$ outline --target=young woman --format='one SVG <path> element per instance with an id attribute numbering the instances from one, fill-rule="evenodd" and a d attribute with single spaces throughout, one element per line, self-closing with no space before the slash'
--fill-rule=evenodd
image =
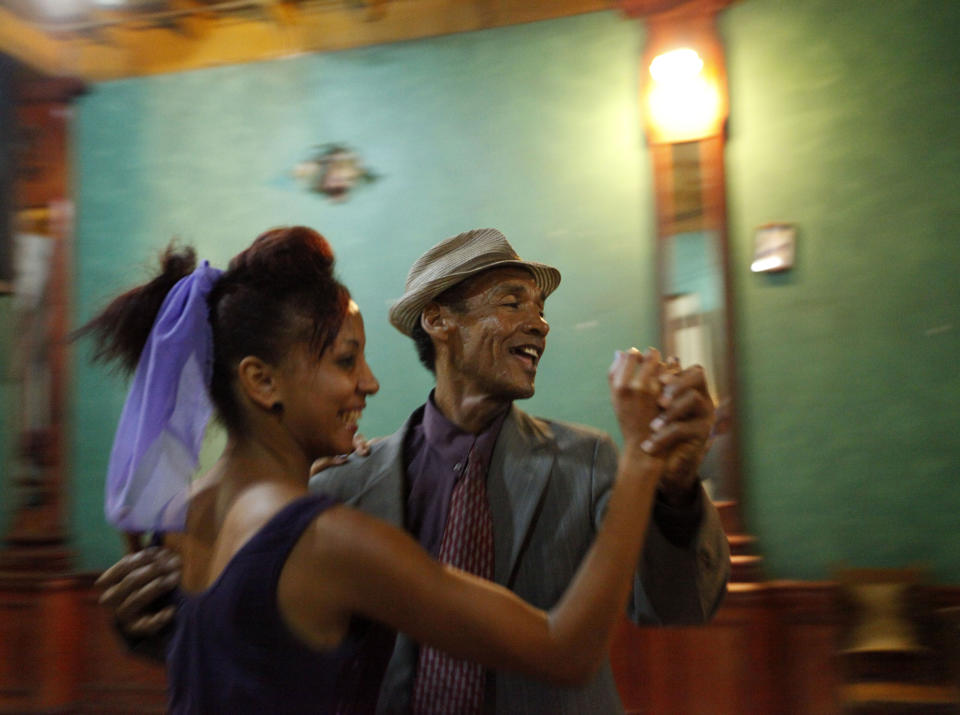
<path id="1" fill-rule="evenodd" d="M 153 415 L 152 399 L 167 398 L 171 380 L 183 393 L 186 377 L 201 376 L 229 439 L 217 464 L 193 486 L 184 527 L 176 541 L 185 563 L 176 629 L 167 655 L 172 712 L 352 712 L 372 708 L 379 672 L 370 654 L 380 623 L 462 658 L 564 684 L 584 682 L 602 661 L 628 595 L 663 463 L 640 449 L 657 411 L 660 363 L 657 351 L 622 353 L 610 371 L 611 396 L 625 441 L 615 486 L 599 536 L 560 602 L 549 612 L 533 608 L 505 589 L 436 562 L 406 533 L 306 489 L 313 460 L 350 451 L 362 409 L 379 386 L 364 358 L 365 336 L 360 311 L 333 274 L 333 253 L 323 237 L 308 228 L 296 227 L 266 232 L 235 258 L 221 276 L 205 265 L 195 269 L 193 252 L 168 249 L 160 277 L 121 296 L 83 329 L 98 339 L 98 358 L 138 369 L 110 463 L 134 451 L 132 471 L 142 474 L 142 463 L 162 473 L 169 462 L 120 440 L 127 415 Z M 202 400 L 166 411 L 159 435 L 195 435 Z M 153 338 L 189 348 L 181 360 L 175 347 L 162 354 L 157 366 L 182 365 L 181 373 L 152 384 L 143 363 L 157 356 Z M 212 345 L 212 365 L 203 358 L 204 334 Z M 139 421 L 131 439 L 134 444 L 145 429 Z M 191 300 L 202 319 L 190 319 Z"/>

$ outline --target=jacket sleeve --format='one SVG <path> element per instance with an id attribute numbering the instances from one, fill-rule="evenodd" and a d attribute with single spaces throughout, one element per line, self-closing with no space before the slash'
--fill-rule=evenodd
<path id="1" fill-rule="evenodd" d="M 702 516 L 687 546 L 680 546 L 667 538 L 654 510 L 641 558 L 637 567 L 628 615 L 634 622 L 667 625 L 697 624 L 706 622 L 713 616 L 723 599 L 730 574 L 730 560 L 729 547 L 716 509 L 707 495 L 701 493 Z M 594 493 L 595 523 L 599 524 L 606 510 L 617 469 L 618 456 L 616 447 L 610 438 L 606 436 L 597 440 L 592 476 Z"/>

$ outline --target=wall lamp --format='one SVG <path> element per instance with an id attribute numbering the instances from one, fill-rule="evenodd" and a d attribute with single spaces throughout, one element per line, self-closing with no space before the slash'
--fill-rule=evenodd
<path id="1" fill-rule="evenodd" d="M 716 133 L 721 109 L 721 98 L 716 82 L 710 80 L 704 70 L 704 62 L 695 49 L 686 47 L 666 51 L 654 57 L 649 66 L 650 79 L 647 86 L 645 108 L 650 133 L 660 141 L 672 142 L 696 140 Z"/>
<path id="2" fill-rule="evenodd" d="M 641 102 L 647 138 L 651 144 L 667 144 L 695 141 L 723 134 L 728 108 L 723 50 L 715 23 L 715 15 L 732 0 L 622 0 L 622 7 L 628 16 L 642 17 L 647 33 L 641 82 Z"/>

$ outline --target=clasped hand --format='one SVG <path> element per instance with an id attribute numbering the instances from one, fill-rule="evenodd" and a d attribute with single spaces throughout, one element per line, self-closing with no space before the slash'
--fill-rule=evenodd
<path id="1" fill-rule="evenodd" d="M 662 497 L 671 503 L 680 505 L 690 501 L 697 483 L 697 471 L 704 454 L 714 418 L 714 404 L 709 394 L 703 369 L 697 365 L 683 369 L 675 358 L 663 363 L 658 351 L 653 347 L 642 353 L 634 347 L 627 351 L 617 353 L 608 374 L 613 404 L 625 441 L 639 440 L 644 451 L 667 460 L 660 486 Z"/>

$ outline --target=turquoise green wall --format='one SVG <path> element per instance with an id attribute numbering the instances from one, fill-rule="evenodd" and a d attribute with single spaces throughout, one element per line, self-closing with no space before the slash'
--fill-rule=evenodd
<path id="1" fill-rule="evenodd" d="M 745 444 L 748 523 L 757 535 L 771 576 L 820 579 L 839 561 L 878 566 L 925 562 L 945 581 L 960 583 L 960 437 L 957 429 L 960 399 L 960 201 L 960 3 L 925 0 L 803 0 L 747 0 L 728 9 L 721 23 L 727 46 L 732 111 L 727 166 Z M 799 229 L 797 268 L 781 277 L 761 277 L 748 273 L 753 227 L 773 220 L 795 222 Z"/>
<path id="2" fill-rule="evenodd" d="M 367 434 L 384 434 L 422 399 L 430 382 L 406 340 L 386 325 L 386 301 L 399 293 L 406 267 L 429 243 L 470 226 L 502 227 L 523 254 L 559 265 L 565 282 L 547 305 L 553 330 L 531 410 L 612 430 L 603 375 L 614 347 L 654 342 L 651 186 L 636 104 L 640 31 L 612 12 L 557 21 L 340 53 L 100 85 L 80 102 L 76 132 L 79 215 L 76 319 L 87 318 L 107 295 L 145 276 L 140 266 L 173 234 L 190 241 L 220 264 L 268 225 L 302 222 L 326 231 L 339 252 L 344 277 L 366 312 L 372 362 L 384 386 L 363 420 Z M 926 561 L 942 581 L 960 583 L 960 551 L 952 546 L 960 531 L 960 439 L 956 431 L 960 386 L 960 282 L 956 280 L 960 218 L 960 83 L 959 4 L 922 0 L 881 3 L 865 0 L 742 0 L 723 14 L 732 107 L 727 162 L 731 243 L 745 460 L 746 515 L 774 578 L 823 578 L 838 561 L 882 566 Z M 77 350 L 74 420 L 75 530 L 83 566 L 104 566 L 118 553 L 118 541 L 103 524 L 100 506 L 106 455 L 123 394 L 121 382 L 88 365 Z M 341 140 L 357 148 L 382 178 L 339 206 L 300 191 L 285 175 L 312 145 Z M 769 221 L 793 221 L 800 229 L 795 270 L 775 278 L 748 273 L 753 228 Z"/>
<path id="3" fill-rule="evenodd" d="M 499 226 L 522 255 L 558 265 L 565 281 L 549 301 L 550 345 L 539 371 L 537 396 L 526 406 L 533 412 L 614 429 L 604 374 L 615 348 L 655 341 L 652 259 L 651 186 L 635 97 L 641 36 L 638 28 L 608 13 L 374 48 L 96 85 L 79 103 L 75 129 L 77 220 L 75 319 L 88 319 L 110 294 L 145 277 L 144 265 L 174 234 L 198 246 L 200 255 L 220 266 L 268 226 L 302 222 L 324 231 L 338 251 L 341 275 L 365 312 L 370 360 L 384 387 L 370 402 L 361 428 L 369 435 L 387 434 L 425 397 L 432 380 L 416 360 L 412 344 L 386 323 L 387 302 L 400 294 L 408 266 L 424 250 L 442 238 L 472 227 Z M 102 485 L 112 434 L 123 399 L 122 381 L 87 363 L 87 345 L 76 351 L 72 449 L 74 530 L 82 567 L 104 567 L 119 553 L 119 540 L 102 522 Z M 287 175 L 314 145 L 337 140 L 356 148 L 382 178 L 339 205 L 303 191 Z"/>

